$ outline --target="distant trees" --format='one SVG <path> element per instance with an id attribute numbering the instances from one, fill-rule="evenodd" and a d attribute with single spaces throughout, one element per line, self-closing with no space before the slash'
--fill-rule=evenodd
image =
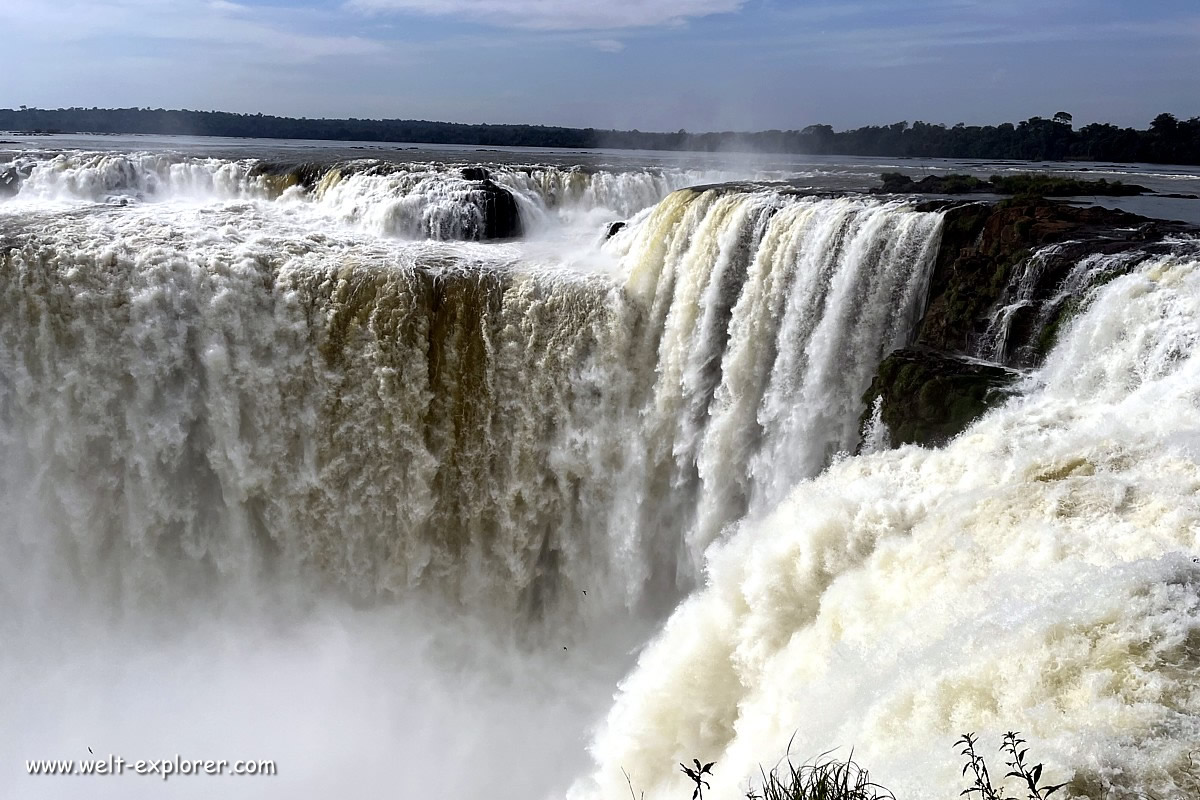
<path id="1" fill-rule="evenodd" d="M 1061 110 L 1048 119 L 1036 116 L 1018 123 L 992 126 L 945 125 L 905 121 L 838 132 L 828 124 L 813 124 L 799 130 L 773 130 L 757 132 L 659 133 L 525 125 L 469 125 L 418 120 L 300 119 L 257 114 L 139 108 L 118 109 L 76 108 L 49 110 L 22 107 L 18 110 L 0 109 L 0 130 L 175 134 L 240 137 L 506 146 L 768 152 L 831 155 L 1138 162 L 1200 165 L 1200 117 L 1182 120 L 1167 112 L 1156 117 L 1145 131 L 1096 122 L 1074 130 L 1072 114 Z"/>

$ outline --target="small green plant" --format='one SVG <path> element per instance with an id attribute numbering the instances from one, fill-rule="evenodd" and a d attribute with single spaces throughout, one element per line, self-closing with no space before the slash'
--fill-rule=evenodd
<path id="1" fill-rule="evenodd" d="M 1010 731 L 1004 735 L 1000 749 L 1007 757 L 1006 763 L 1010 770 L 1005 776 L 1018 778 L 1024 782 L 1028 800 L 1046 800 L 1055 792 L 1064 787 L 1065 783 L 1054 785 L 1041 785 L 1043 765 L 1039 763 L 1031 766 L 1026 759 L 1028 749 L 1021 746 L 1027 743 L 1018 733 Z M 966 760 L 962 774 L 972 776 L 972 785 L 962 791 L 961 796 L 977 796 L 978 800 L 1012 800 L 1005 795 L 1003 786 L 998 788 L 993 786 L 984 757 L 975 749 L 979 739 L 972 733 L 965 733 L 955 744 L 961 748 L 960 753 Z"/>
<path id="2" fill-rule="evenodd" d="M 972 785 L 961 792 L 960 796 L 978 795 L 978 800 L 1007 800 L 1002 793 L 993 787 L 985 759 L 975 750 L 978 739 L 973 733 L 965 733 L 955 744 L 961 748 L 960 753 L 966 760 L 962 774 L 966 777 L 969 771 L 973 779 Z"/>
<path id="3" fill-rule="evenodd" d="M 703 778 L 704 775 L 711 775 L 715 762 L 710 762 L 702 766 L 698 759 L 693 759 L 694 769 L 688 767 L 681 762 L 680 765 L 681 769 L 696 785 L 693 795 L 693 800 L 703 800 L 703 788 L 712 788 Z"/>
<path id="4" fill-rule="evenodd" d="M 822 754 L 810 763 L 797 766 L 790 760 L 791 746 L 789 741 L 788 756 L 769 773 L 762 771 L 762 784 L 758 792 L 752 789 L 746 793 L 747 800 L 896 800 L 891 792 L 870 780 L 868 771 L 853 761 L 853 752 L 846 761 L 828 758 L 829 753 Z"/>
<path id="5" fill-rule="evenodd" d="M 1011 731 L 1005 734 L 1001 750 L 1009 755 L 1010 759 L 1006 762 L 1011 771 L 1006 776 L 1019 778 L 1025 782 L 1028 794 L 1028 800 L 1044 800 L 1063 787 L 1066 783 L 1048 786 L 1041 786 L 1040 781 L 1043 769 L 1043 764 L 1039 763 L 1030 767 L 1025 759 L 1028 750 L 1021 747 L 1027 742 L 1020 738 L 1020 733 Z"/>

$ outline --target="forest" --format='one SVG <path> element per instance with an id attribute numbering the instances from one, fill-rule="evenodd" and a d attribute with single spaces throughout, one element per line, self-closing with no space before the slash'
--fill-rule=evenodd
<path id="1" fill-rule="evenodd" d="M 0 109 L 0 129 L 16 133 L 65 133 L 156 134 L 500 146 L 586 148 L 902 157 L 1170 163 L 1184 165 L 1200 165 L 1200 117 L 1181 119 L 1169 113 L 1158 114 L 1144 131 L 1100 122 L 1074 128 L 1072 115 L 1065 112 L 992 126 L 944 125 L 916 121 L 838 131 L 828 124 L 810 125 L 798 130 L 773 130 L 753 132 L 670 133 L 502 124 L 467 124 L 400 119 L 314 119 L 196 110 L 68 108 L 51 110 L 22 107 L 18 109 Z"/>

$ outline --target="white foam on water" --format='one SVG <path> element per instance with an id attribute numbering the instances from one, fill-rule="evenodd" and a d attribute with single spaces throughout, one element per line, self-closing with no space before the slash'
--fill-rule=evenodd
<path id="1" fill-rule="evenodd" d="M 0 783 L 23 796 L 59 797 L 68 778 L 28 778 L 24 759 L 84 757 L 87 747 L 128 757 L 267 758 L 279 762 L 278 779 L 88 779 L 89 796 L 323 797 L 333 793 L 531 796 L 627 796 L 623 767 L 649 798 L 683 796 L 677 760 L 718 760 L 714 793 L 734 793 L 796 733 L 793 751 L 808 755 L 851 744 L 879 779 L 908 797 L 944 796 L 961 788 L 952 743 L 960 731 L 1025 730 L 1049 774 L 1116 795 L 1170 794 L 1186 785 L 1186 753 L 1197 735 L 1196 410 L 1197 262 L 1162 258 L 1104 286 L 1021 395 L 940 451 L 905 448 L 856 457 L 865 391 L 882 357 L 911 338 L 940 236 L 941 215 L 864 197 L 817 199 L 770 187 L 670 191 L 700 175 L 496 168 L 492 179 L 514 191 L 529 235 L 504 244 L 455 241 L 475 207 L 460 173 L 440 167 L 348 168 L 310 190 L 270 181 L 249 162 L 77 154 L 38 164 L 0 211 L 0 684 L 8 694 Z M 586 760 L 584 744 L 639 646 L 670 616 L 625 682 Z M 626 218 L 630 225 L 605 242 L 602 222 Z"/>
<path id="2" fill-rule="evenodd" d="M 901 798 L 945 797 L 965 787 L 953 743 L 961 732 L 977 731 L 992 750 L 1005 730 L 1022 730 L 1050 779 L 1093 797 L 1190 796 L 1197 786 L 1193 755 L 1200 736 L 1200 499 L 1200 356 L 1200 261 L 1166 257 L 1105 286 L 1020 397 L 993 412 L 940 451 L 911 447 L 844 460 L 792 490 L 767 518 L 749 522 L 707 554 L 706 587 L 677 610 L 625 683 L 593 750 L 599 769 L 575 788 L 576 796 L 616 797 L 627 788 L 623 768 L 647 797 L 681 796 L 691 786 L 675 764 L 696 757 L 717 763 L 712 796 L 733 796 L 763 764 L 770 770 L 792 737 L 792 753 L 807 759 L 835 748 L 841 757 L 853 756 Z"/>

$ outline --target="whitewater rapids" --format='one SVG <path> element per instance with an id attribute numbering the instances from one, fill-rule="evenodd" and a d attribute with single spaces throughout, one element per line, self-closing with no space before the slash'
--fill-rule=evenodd
<path id="1" fill-rule="evenodd" d="M 1195 752 L 1200 736 L 1200 375 L 1200 262 L 1193 257 L 1157 260 L 1106 286 L 1026 386 L 1022 396 L 992 413 L 940 451 L 911 447 L 840 461 L 815 480 L 801 483 L 764 519 L 750 522 L 707 552 L 706 589 L 681 604 L 625 682 L 592 752 L 599 763 L 597 796 L 619 797 L 628 776 L 649 797 L 683 796 L 691 785 L 675 765 L 694 756 L 717 763 L 712 795 L 733 797 L 780 758 L 789 739 L 799 761 L 830 751 L 854 757 L 900 797 L 946 797 L 965 787 L 953 743 L 961 732 L 976 731 L 994 753 L 1005 730 L 1021 730 L 1054 783 L 1070 780 L 1070 794 L 1093 797 L 1192 797 L 1198 789 Z"/>
<path id="2" fill-rule="evenodd" d="M 1019 395 L 941 450 L 902 449 L 852 456 L 863 440 L 863 395 L 883 357 L 912 340 L 941 238 L 942 214 L 865 196 L 824 198 L 755 183 L 683 188 L 750 176 L 683 170 L 616 171 L 488 165 L 490 179 L 516 198 L 525 238 L 496 243 L 473 242 L 484 212 L 476 182 L 455 165 L 360 162 L 297 168 L 159 153 L 20 155 L 21 187 L 0 208 L 0 685 L 7 696 L 0 785 L 19 797 L 56 797 L 77 778 L 31 778 L 19 769 L 25 759 L 79 757 L 88 746 L 129 757 L 273 757 L 281 771 L 275 781 L 88 779 L 89 797 L 326 797 L 332 794 L 627 798 L 630 786 L 656 800 L 689 793 L 677 761 L 717 761 L 712 797 L 734 797 L 788 745 L 801 759 L 842 746 L 902 798 L 951 797 L 962 788 L 952 741 L 972 729 L 994 746 L 1007 728 L 1023 730 L 1048 774 L 1081 797 L 1181 796 L 1194 788 L 1189 756 L 1200 736 L 1200 569 L 1198 552 L 1200 264 L 1188 242 L 1173 257 L 1080 266 L 1119 276 L 1099 289 Z M 629 224 L 606 241 L 610 221 Z"/>

